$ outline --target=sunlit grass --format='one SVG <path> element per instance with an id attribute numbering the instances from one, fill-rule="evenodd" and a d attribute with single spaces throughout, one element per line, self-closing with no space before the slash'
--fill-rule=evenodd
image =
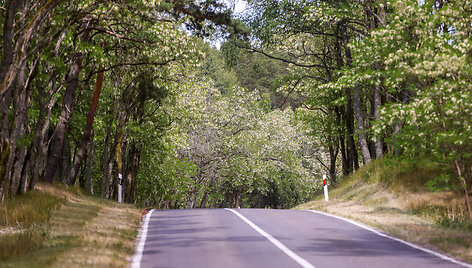
<path id="1" fill-rule="evenodd" d="M 22 230 L 15 232 L 7 233 L 3 235 L 0 235 L 0 260 L 4 260 L 21 256 L 38 249 L 42 247 L 44 239 L 46 235 L 47 230 L 42 226 L 32 226 L 26 230 Z"/>
<path id="2" fill-rule="evenodd" d="M 472 222 L 467 219 L 467 213 L 462 195 L 454 192 L 444 190 L 432 191 L 425 185 L 428 181 L 440 175 L 443 171 L 427 159 L 402 159 L 388 158 L 381 160 L 376 160 L 361 169 L 349 177 L 341 178 L 337 183 L 329 185 L 329 202 L 324 201 L 323 192 L 320 192 L 312 201 L 295 207 L 299 209 L 313 209 L 320 210 L 357 220 L 414 243 L 445 252 L 448 254 L 472 263 Z"/>
<path id="3" fill-rule="evenodd" d="M 2 236 L 0 236 L 0 267 L 124 267 L 128 266 L 127 258 L 129 258 L 134 254 L 136 237 L 140 222 L 140 211 L 134 205 L 122 204 L 82 194 L 78 187 L 71 187 L 44 185 L 39 185 L 41 197 L 51 195 L 63 203 L 59 206 L 48 206 L 52 208 L 44 219 L 35 216 L 35 219 L 41 219 L 42 224 L 23 220 L 24 226 L 29 222 L 28 228 L 12 228 Z M 42 210 L 44 203 L 39 202 L 37 208 Z M 13 200 L 11 206 L 15 208 Z"/>
<path id="4" fill-rule="evenodd" d="M 2 203 L 0 205 L 0 227 L 15 226 L 26 228 L 33 224 L 43 223 L 48 221 L 51 215 L 51 213 L 54 209 L 58 209 L 64 201 L 64 199 L 50 194 L 35 190 L 11 199 L 7 199 Z"/>

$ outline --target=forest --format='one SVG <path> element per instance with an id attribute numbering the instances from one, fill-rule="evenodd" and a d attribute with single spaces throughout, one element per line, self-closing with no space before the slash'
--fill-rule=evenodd
<path id="1" fill-rule="evenodd" d="M 118 184 L 122 184 L 125 202 L 168 208 L 246 207 L 287 208 L 307 200 L 322 187 L 321 175 L 327 174 L 331 184 L 377 159 L 387 158 L 426 159 L 443 172 L 426 183 L 431 190 L 446 189 L 462 194 L 471 220 L 472 161 L 472 2 L 468 0 L 379 1 L 375 0 L 277 0 L 245 1 L 245 11 L 234 13 L 234 1 L 204 0 L 90 0 L 84 1 L 38 0 L 3 0 L 1 4 L 0 125 L 0 201 L 31 191 L 39 181 L 70 185 L 78 184 L 91 194 L 116 200 Z"/>

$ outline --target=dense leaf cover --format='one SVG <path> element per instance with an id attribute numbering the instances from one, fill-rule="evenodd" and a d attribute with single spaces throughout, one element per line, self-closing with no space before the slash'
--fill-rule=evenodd
<path id="1" fill-rule="evenodd" d="M 463 193 L 471 216 L 469 197 L 472 187 L 471 121 L 472 3 L 468 0 L 449 1 L 437 0 L 416 1 L 288 0 L 247 1 L 247 10 L 236 19 L 223 1 L 208 0 L 204 1 L 108 1 L 9 0 L 1 2 L 2 36 L 0 78 L 0 199 L 33 189 L 39 179 L 80 185 L 105 198 L 117 198 L 118 174 L 123 174 L 124 201 L 171 208 L 242 206 L 253 207 L 288 207 L 305 200 L 320 187 L 320 176 L 326 172 L 333 184 L 340 175 L 349 175 L 373 159 L 393 156 L 429 158 L 432 164 L 443 167 L 444 174 L 427 182 L 430 188 L 455 190 Z M 210 47 L 207 40 L 222 42 L 221 51 Z"/>

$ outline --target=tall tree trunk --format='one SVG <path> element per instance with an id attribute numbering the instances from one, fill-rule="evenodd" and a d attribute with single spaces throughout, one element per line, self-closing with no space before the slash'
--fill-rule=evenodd
<path id="1" fill-rule="evenodd" d="M 337 156 L 339 152 L 339 147 L 334 148 L 334 146 L 329 146 L 328 151 L 329 151 L 330 159 L 330 164 L 329 169 L 330 179 L 332 182 L 336 182 L 337 178 L 336 177 L 336 162 Z"/>
<path id="2" fill-rule="evenodd" d="M 92 195 L 94 194 L 93 187 L 92 173 L 93 169 L 94 151 L 94 133 L 92 128 L 92 131 L 89 144 L 88 144 L 87 163 L 86 183 L 86 188 L 88 193 Z"/>
<path id="3" fill-rule="evenodd" d="M 464 191 L 465 203 L 468 214 L 470 220 L 472 220 L 472 209 L 469 194 L 469 187 L 467 184 L 466 180 L 463 176 L 463 174 L 464 166 L 459 163 L 459 160 L 456 159 L 455 162 L 456 172 L 458 176 Z"/>
<path id="4" fill-rule="evenodd" d="M 103 173 L 102 188 L 101 197 L 104 198 L 109 198 L 110 194 L 109 195 L 111 179 L 112 165 L 112 160 L 110 159 L 113 154 L 113 153 L 109 152 L 112 150 L 111 147 L 114 147 L 110 144 L 111 136 L 113 119 L 111 119 L 107 128 L 107 130 L 105 140 L 103 156 Z"/>
<path id="5" fill-rule="evenodd" d="M 72 154 L 71 144 L 69 139 L 66 135 L 64 142 L 61 154 L 61 158 L 59 160 L 59 166 L 58 171 L 55 176 L 54 180 L 58 182 L 66 184 L 67 180 L 71 167 L 71 162 L 73 158 L 73 156 L 76 152 L 76 149 L 74 149 L 74 154 Z"/>
<path id="6" fill-rule="evenodd" d="M 349 168 L 348 164 L 346 148 L 345 144 L 345 140 L 344 135 L 340 135 L 339 140 L 341 153 L 342 165 L 343 176 L 348 176 L 349 174 Z"/>
<path id="7" fill-rule="evenodd" d="M 129 178 L 127 192 L 127 202 L 130 203 L 134 203 L 135 201 L 135 194 L 138 177 L 139 169 L 140 165 L 141 149 L 137 147 L 134 141 L 131 145 L 133 153 L 132 152 L 131 163 L 131 168 L 130 172 L 128 176 Z"/>
<path id="8" fill-rule="evenodd" d="M 116 147 L 116 153 L 117 171 L 117 175 L 118 177 L 123 175 L 123 161 L 122 157 L 123 139 L 123 131 L 120 129 L 118 132 Z M 118 178 L 117 183 L 115 186 L 115 189 L 118 189 L 119 187 L 120 182 Z M 121 180 L 121 184 L 123 183 Z"/>
<path id="9" fill-rule="evenodd" d="M 87 146 L 91 136 L 95 114 L 98 104 L 100 94 L 103 82 L 104 74 L 104 67 L 100 67 L 100 69 L 97 75 L 97 79 L 93 95 L 92 101 L 88 115 L 86 124 L 82 139 L 81 144 L 75 157 L 74 161 L 68 181 L 68 185 L 74 185 L 81 165 L 86 152 Z"/>
<path id="10" fill-rule="evenodd" d="M 364 117 L 361 106 L 361 102 L 360 91 L 358 86 L 355 86 L 354 89 L 353 104 L 357 123 L 357 127 L 358 137 L 361 148 L 363 159 L 363 163 L 366 165 L 370 163 L 371 159 L 370 150 L 369 152 L 368 144 L 366 140 L 364 126 Z"/>
<path id="11" fill-rule="evenodd" d="M 345 123 L 346 121 L 347 138 L 348 152 L 347 150 L 348 156 L 348 167 L 349 174 L 358 169 L 359 168 L 358 155 L 356 145 L 354 138 L 354 114 L 352 100 L 352 96 L 351 89 L 347 87 L 346 92 L 347 99 L 346 110 L 346 118 Z"/>
<path id="12" fill-rule="evenodd" d="M 38 8 L 38 11 L 32 16 L 30 21 L 26 22 L 25 25 L 17 39 L 15 47 L 16 54 L 10 64 L 5 69 L 5 74 L 0 85 L 0 98 L 9 91 L 10 91 L 19 72 L 24 71 L 21 66 L 25 65 L 29 54 L 27 52 L 32 39 L 36 34 L 43 23 L 45 19 L 61 1 L 62 0 L 48 0 Z M 16 5 L 22 1 L 12 0 L 10 8 L 14 9 L 10 15 L 15 15 L 17 6 Z M 26 7 L 24 12 L 27 12 Z M 14 19 L 13 17 L 8 19 Z"/>
<path id="13" fill-rule="evenodd" d="M 380 119 L 380 115 L 379 113 L 381 105 L 381 101 L 380 86 L 374 86 L 373 91 L 373 113 L 375 121 Z M 381 138 L 378 134 L 377 136 L 376 134 L 374 143 L 375 149 L 375 155 L 377 159 L 383 158 L 383 147 Z"/>
<path id="14" fill-rule="evenodd" d="M 10 147 L 11 149 L 9 159 L 7 163 L 7 172 L 6 177 L 10 182 L 9 192 L 11 196 L 15 195 L 19 187 L 21 171 L 25 156 L 26 156 L 26 149 L 24 146 L 18 147 L 18 139 L 24 136 L 27 117 L 27 102 L 28 95 L 25 83 L 24 70 L 20 70 L 18 75 L 16 91 L 14 97 L 14 120 L 11 133 L 10 134 Z M 8 185 L 7 181 L 6 188 Z"/>
<path id="15" fill-rule="evenodd" d="M 49 128 L 52 114 L 52 109 L 57 101 L 57 97 L 55 93 L 59 91 L 61 87 L 57 87 L 56 82 L 56 76 L 49 83 L 51 90 L 51 97 L 46 105 L 44 98 L 44 91 L 40 87 L 38 96 L 40 104 L 40 113 L 37 124 L 35 138 L 34 136 L 33 142 L 34 158 L 33 163 L 32 176 L 31 181 L 29 185 L 29 189 L 32 190 L 36 184 L 45 167 L 45 165 L 48 147 L 47 140 L 47 132 Z"/>
<path id="16" fill-rule="evenodd" d="M 30 83 L 37 73 L 37 65 L 39 61 L 39 54 L 30 67 L 30 71 L 27 78 L 25 80 L 25 71 L 20 70 L 17 80 L 17 87 L 19 91 L 14 99 L 15 114 L 14 131 L 12 135 L 20 138 L 24 138 L 26 134 L 30 131 L 27 124 L 28 119 L 27 112 L 31 95 Z M 28 151 L 27 145 L 21 145 L 17 146 L 17 150 L 12 168 L 10 194 L 14 195 L 19 191 L 21 194 L 22 190 L 18 191 L 24 170 L 25 161 Z M 23 181 L 23 185 L 21 188 L 26 190 L 27 177 Z"/>
<path id="17" fill-rule="evenodd" d="M 13 60 L 16 56 L 13 41 L 14 28 L 15 20 L 15 16 L 20 7 L 21 1 L 11 0 L 7 0 L 5 6 L 5 15 L 3 27 L 2 45 L 3 51 L 2 59 L 0 63 L 0 81 L 2 81 L 0 88 L 0 152 L 0 203 L 2 202 L 10 182 L 10 166 L 11 156 L 15 154 L 15 150 L 12 146 L 10 136 L 10 126 L 8 117 L 13 95 L 12 80 L 10 85 L 6 85 L 4 82 L 13 64 Z M 10 80 L 16 79 L 16 72 L 14 78 Z"/>
<path id="18" fill-rule="evenodd" d="M 354 139 L 354 113 L 352 109 L 354 104 L 353 105 L 351 90 L 350 88 L 346 88 L 347 105 L 346 114 L 346 123 L 348 135 L 348 143 L 350 155 L 350 159 L 355 170 L 359 169 L 359 163 L 358 158 L 357 151 Z M 341 39 L 345 54 L 346 61 L 346 65 L 350 68 L 352 67 L 352 58 L 351 51 L 349 47 L 349 36 L 346 27 L 343 23 L 340 27 Z"/>
<path id="19" fill-rule="evenodd" d="M 54 137 L 51 151 L 48 156 L 45 169 L 43 176 L 43 181 L 52 182 L 57 171 L 62 153 L 65 137 L 71 117 L 75 107 L 75 96 L 79 81 L 79 75 L 82 67 L 83 53 L 77 52 L 74 56 L 73 62 L 68 75 L 66 85 L 66 89 L 64 95 L 61 115 L 54 131 Z M 87 42 L 89 37 L 90 29 L 86 21 L 83 26 L 84 31 L 79 38 L 80 42 Z"/>

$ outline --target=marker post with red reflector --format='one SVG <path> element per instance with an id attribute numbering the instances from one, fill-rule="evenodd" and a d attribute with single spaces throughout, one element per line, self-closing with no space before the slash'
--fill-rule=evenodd
<path id="1" fill-rule="evenodd" d="M 323 184 L 325 201 L 328 202 L 329 200 L 328 192 L 327 181 L 327 177 L 324 173 L 323 178 Z"/>

